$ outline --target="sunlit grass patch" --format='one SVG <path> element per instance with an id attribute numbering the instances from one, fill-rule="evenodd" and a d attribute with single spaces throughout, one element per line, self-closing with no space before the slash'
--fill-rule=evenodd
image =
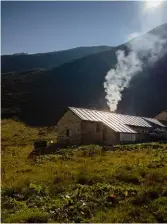
<path id="1" fill-rule="evenodd" d="M 3 139 L 2 150 L 2 222 L 66 222 L 130 222 L 166 222 L 167 175 L 167 144 L 156 143 L 121 145 L 115 147 L 108 150 L 103 150 L 103 147 L 96 145 L 90 145 L 78 147 L 70 147 L 53 151 L 52 154 L 48 153 L 30 156 L 33 149 L 33 141 L 41 136 L 45 139 L 51 139 L 56 133 L 46 130 L 33 129 L 17 121 L 5 120 L 2 124 Z"/>

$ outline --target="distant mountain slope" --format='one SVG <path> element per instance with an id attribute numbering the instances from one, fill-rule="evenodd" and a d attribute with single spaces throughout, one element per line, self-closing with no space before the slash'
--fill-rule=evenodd
<path id="1" fill-rule="evenodd" d="M 104 101 L 103 86 L 104 76 L 110 67 L 112 61 L 110 59 L 115 56 L 114 52 L 108 51 L 103 53 L 97 54 L 92 57 L 91 55 L 86 57 L 50 70 L 34 70 L 17 73 L 15 72 L 3 75 L 2 76 L 2 115 L 5 116 L 17 115 L 28 122 L 41 124 L 42 123 L 47 123 L 51 124 L 56 122 L 58 118 L 69 105 L 85 106 L 97 106 L 97 100 L 99 97 L 99 93 L 102 94 L 101 99 L 102 105 L 106 103 Z"/>
<path id="2" fill-rule="evenodd" d="M 56 124 L 58 119 L 69 106 L 73 106 L 102 109 L 108 109 L 105 98 L 105 94 L 103 85 L 105 76 L 109 69 L 113 68 L 116 63 L 116 59 L 115 52 L 119 49 L 124 49 L 127 54 L 128 48 L 126 44 L 125 44 L 107 51 L 85 57 L 62 65 L 53 69 L 47 70 L 34 70 L 17 73 L 13 73 L 2 75 L 2 116 L 17 116 L 28 123 L 33 125 Z M 129 88 L 124 90 L 122 100 L 118 106 L 118 111 L 122 113 L 126 113 L 144 116 L 154 116 L 163 110 L 167 108 L 167 54 L 152 67 L 147 67 L 132 80 Z"/>
<path id="3" fill-rule="evenodd" d="M 34 54 L 23 54 L 3 55 L 1 58 L 2 73 L 3 72 L 21 71 L 39 68 L 50 68 L 58 66 L 62 64 L 73 60 L 78 59 L 91 54 L 94 54 L 111 49 L 111 47 L 107 46 L 96 46 L 92 47 L 80 47 L 72 49 L 60 51 L 44 53 Z"/>

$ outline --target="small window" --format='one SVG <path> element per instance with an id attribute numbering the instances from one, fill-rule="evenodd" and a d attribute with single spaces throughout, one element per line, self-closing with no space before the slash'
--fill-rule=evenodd
<path id="1" fill-rule="evenodd" d="M 66 136 L 69 137 L 70 137 L 70 130 L 68 128 L 66 131 Z"/>
<path id="2" fill-rule="evenodd" d="M 98 123 L 96 125 L 96 131 L 98 134 L 101 130 L 101 125 L 102 124 Z"/>

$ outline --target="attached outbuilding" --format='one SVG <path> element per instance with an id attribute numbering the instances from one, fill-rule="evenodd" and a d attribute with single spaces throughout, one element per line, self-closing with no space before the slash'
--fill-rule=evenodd
<path id="1" fill-rule="evenodd" d="M 148 134 L 153 128 L 157 127 L 166 128 L 163 124 L 157 120 L 152 118 L 147 118 L 135 116 L 125 115 L 109 112 L 79 108 L 69 107 L 68 109 L 58 122 L 57 125 L 57 138 L 58 144 L 67 145 L 93 144 L 102 144 L 107 145 L 118 144 L 124 142 L 131 142 L 142 141 L 146 140 Z"/>
<path id="2" fill-rule="evenodd" d="M 167 110 L 165 110 L 163 111 L 156 116 L 155 119 L 157 119 L 162 123 L 167 126 Z"/>

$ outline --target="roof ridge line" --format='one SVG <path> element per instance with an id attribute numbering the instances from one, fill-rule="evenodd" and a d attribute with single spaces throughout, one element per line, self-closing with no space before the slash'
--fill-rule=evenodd
<path id="1" fill-rule="evenodd" d="M 71 108 L 78 109 L 89 110 L 93 111 L 97 111 L 105 113 L 108 113 L 120 115 L 132 117 L 148 118 L 155 119 L 155 118 L 141 116 L 133 115 L 123 114 L 109 111 L 98 110 L 96 109 L 91 109 L 80 107 L 68 107 L 70 110 Z"/>

